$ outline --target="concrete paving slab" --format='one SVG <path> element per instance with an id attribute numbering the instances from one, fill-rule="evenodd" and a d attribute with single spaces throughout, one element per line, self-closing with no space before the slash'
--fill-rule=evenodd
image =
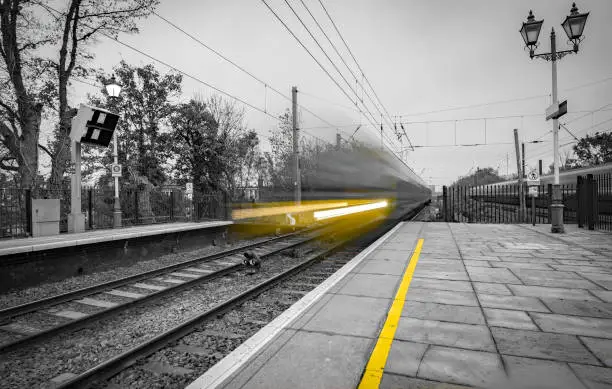
<path id="1" fill-rule="evenodd" d="M 600 266 L 596 266 L 576 265 L 578 266 L 570 265 L 551 265 L 554 269 L 561 271 L 567 271 L 576 272 L 580 271 L 585 272 L 592 272 L 597 273 L 612 274 L 612 269 L 606 267 Z"/>
<path id="2" fill-rule="evenodd" d="M 494 353 L 483 352 L 436 346 L 431 346 L 425 354 L 418 372 L 418 377 L 437 381 L 481 387 L 493 388 L 505 381 L 505 376 L 501 361 L 498 355 Z"/>
<path id="3" fill-rule="evenodd" d="M 424 288 L 429 289 L 435 289 L 452 291 L 467 292 L 473 292 L 472 287 L 468 281 L 444 280 L 417 277 L 413 277 L 409 288 L 416 289 Z"/>
<path id="4" fill-rule="evenodd" d="M 565 299 L 541 299 L 553 313 L 571 315 L 593 317 L 607 318 L 612 319 L 612 303 L 606 303 L 595 301 L 563 300 Z"/>
<path id="5" fill-rule="evenodd" d="M 415 319 L 408 317 L 402 317 L 399 322 L 395 335 L 395 339 L 415 342 L 433 344 L 444 346 L 459 347 L 469 349 L 495 352 L 495 347 L 492 338 L 486 326 L 482 325 L 476 325 L 444 322 L 440 321 Z"/>
<path id="6" fill-rule="evenodd" d="M 522 357 L 508 356 L 503 356 L 508 375 L 512 384 L 511 388 L 532 389 L 586 389 L 566 363 L 536 359 Z"/>
<path id="7" fill-rule="evenodd" d="M 478 306 L 478 302 L 476 296 L 473 292 L 463 292 L 442 290 L 421 288 L 416 289 L 411 288 L 410 287 L 406 296 L 406 300 L 411 300 L 425 302 L 430 302 L 455 305 L 474 306 Z"/>
<path id="8" fill-rule="evenodd" d="M 350 282 L 349 282 L 336 293 L 341 294 L 359 296 L 363 296 L 392 299 L 395 295 L 395 291 L 400 278 L 399 276 L 393 275 L 369 274 L 364 274 L 358 273 L 353 276 Z"/>
<path id="9" fill-rule="evenodd" d="M 356 267 L 353 271 L 358 273 L 381 274 L 394 275 L 398 276 L 403 274 L 406 266 L 406 262 L 395 261 L 391 261 L 380 260 L 376 261 L 364 261 L 360 266 Z"/>
<path id="10" fill-rule="evenodd" d="M 391 300 L 367 297 L 361 297 L 336 294 L 332 296 L 325 306 L 307 323 L 302 328 L 303 330 L 324 332 L 355 336 L 360 336 L 372 338 L 376 338 L 387 313 Z M 343 320 L 338 320 L 339 316 Z"/>
<path id="11" fill-rule="evenodd" d="M 438 382 L 399 375 L 384 372 L 379 388 L 380 389 L 467 389 L 472 387 Z"/>
<path id="12" fill-rule="evenodd" d="M 522 276 L 521 279 L 525 285 L 536 286 L 550 287 L 557 288 L 580 289 L 585 289 L 600 290 L 601 288 L 595 284 L 587 280 L 583 279 L 557 279 L 545 277 L 535 276 Z"/>
<path id="13" fill-rule="evenodd" d="M 412 252 L 397 251 L 389 249 L 384 249 L 381 248 L 377 249 L 365 259 L 370 260 L 384 259 L 402 261 L 407 261 L 410 259 Z"/>
<path id="14" fill-rule="evenodd" d="M 538 330 L 537 326 L 533 322 L 526 312 L 491 308 L 483 308 L 483 310 L 487 320 L 487 324 L 490 326 L 519 329 L 534 330 Z"/>
<path id="15" fill-rule="evenodd" d="M 612 291 L 594 291 L 590 292 L 592 293 L 600 299 L 606 302 L 612 303 Z"/>
<path id="16" fill-rule="evenodd" d="M 512 262 L 501 261 L 497 262 L 492 262 L 490 263 L 492 267 L 498 267 L 502 268 L 503 267 L 512 270 L 515 275 L 518 275 L 518 272 L 523 269 L 539 270 L 546 271 L 550 271 L 554 270 L 547 264 L 536 263 L 520 262 Z"/>
<path id="17" fill-rule="evenodd" d="M 479 294 L 487 294 L 512 295 L 511 291 L 507 287 L 506 285 L 497 283 L 493 283 L 473 282 L 472 284 L 475 290 Z"/>
<path id="18" fill-rule="evenodd" d="M 612 290 L 612 275 L 596 273 L 582 272 L 576 272 L 583 278 L 587 279 L 605 289 Z"/>
<path id="19" fill-rule="evenodd" d="M 494 283 L 508 283 L 521 284 L 521 281 L 513 274 L 507 269 L 503 268 L 493 268 L 471 267 L 466 267 L 467 271 L 472 281 Z"/>
<path id="20" fill-rule="evenodd" d="M 416 376 L 422 358 L 429 345 L 421 343 L 407 342 L 396 339 L 392 343 L 391 349 L 384 370 L 386 372 L 400 374 L 410 376 Z"/>
<path id="21" fill-rule="evenodd" d="M 577 300 L 594 301 L 598 299 L 585 290 L 579 289 L 544 287 L 536 286 L 514 285 L 507 285 L 513 293 L 518 296 L 548 298 L 557 298 Z"/>
<path id="22" fill-rule="evenodd" d="M 487 261 L 468 260 L 464 260 L 463 262 L 465 266 L 474 267 L 492 267 L 490 263 Z"/>
<path id="23" fill-rule="evenodd" d="M 246 385 L 249 389 L 270 389 L 272 384 L 279 388 L 305 389 L 320 388 L 352 388 L 357 386 L 362 370 L 365 366 L 363 357 L 370 346 L 372 340 L 364 338 L 318 333 L 300 332 L 300 336 L 294 336 L 286 343 L 270 358 L 268 362 L 252 375 Z M 230 384 L 224 388 L 243 387 Z"/>
<path id="24" fill-rule="evenodd" d="M 511 296 L 484 294 L 478 293 L 478 298 L 482 306 L 489 308 L 497 308 L 525 311 L 542 312 L 550 312 L 549 310 L 539 299 L 531 297 Z"/>
<path id="25" fill-rule="evenodd" d="M 612 319 L 592 318 L 562 315 L 556 314 L 530 313 L 532 318 L 543 331 L 567 334 L 589 336 L 612 339 Z"/>
<path id="26" fill-rule="evenodd" d="M 581 365 L 579 364 L 569 364 L 575 373 L 586 385 L 590 389 L 599 389 L 608 388 L 612 387 L 612 369 L 603 367 Z"/>
<path id="27" fill-rule="evenodd" d="M 576 336 L 560 334 L 554 334 L 537 331 L 531 331 L 515 329 L 492 327 L 491 330 L 500 354 L 528 357 L 560 361 L 593 364 L 600 364 L 597 360 L 582 344 Z"/>
<path id="28" fill-rule="evenodd" d="M 606 339 L 586 337 L 587 336 L 580 336 L 580 338 L 591 352 L 601 361 L 607 366 L 612 367 L 612 340 Z"/>
<path id="29" fill-rule="evenodd" d="M 469 281 L 468 275 L 464 270 L 458 271 L 447 271 L 442 269 L 438 270 L 419 269 L 417 264 L 417 269 L 414 275 L 423 278 L 441 279 L 454 280 L 465 281 Z"/>
<path id="30" fill-rule="evenodd" d="M 540 270 L 524 268 L 517 268 L 512 271 L 520 278 L 525 277 L 537 277 L 553 279 L 575 279 L 579 280 L 583 278 L 578 275 L 574 272 L 560 271 L 555 271 L 548 269 L 544 270 Z M 555 266 L 553 265 L 546 265 L 549 266 Z"/>
<path id="31" fill-rule="evenodd" d="M 406 301 L 401 314 L 403 316 L 426 320 L 433 320 L 451 322 L 470 324 L 478 324 L 485 325 L 485 320 L 479 307 L 471 306 L 467 306 L 440 304 L 430 302 Z"/>
<path id="32" fill-rule="evenodd" d="M 463 255 L 462 257 L 465 262 L 465 260 L 472 261 L 484 261 L 499 262 L 501 261 L 499 257 L 494 256 L 482 255 L 473 255 L 469 254 L 471 255 Z"/>

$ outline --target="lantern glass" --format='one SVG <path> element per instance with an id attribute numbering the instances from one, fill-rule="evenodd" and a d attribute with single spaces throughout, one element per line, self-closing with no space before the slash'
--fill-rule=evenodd
<path id="1" fill-rule="evenodd" d="M 584 29 L 589 13 L 581 14 L 567 16 L 565 20 L 562 25 L 569 39 L 572 40 L 578 39 L 582 36 Z"/>
<path id="2" fill-rule="evenodd" d="M 110 83 L 105 86 L 109 97 L 118 97 L 120 93 L 122 88 L 121 87 L 116 81 L 114 76 L 110 79 Z"/>
<path id="3" fill-rule="evenodd" d="M 522 27 L 520 31 L 523 38 L 526 46 L 532 46 L 536 44 L 538 40 L 541 29 L 543 23 L 543 19 L 539 21 L 534 21 L 524 22 Z"/>

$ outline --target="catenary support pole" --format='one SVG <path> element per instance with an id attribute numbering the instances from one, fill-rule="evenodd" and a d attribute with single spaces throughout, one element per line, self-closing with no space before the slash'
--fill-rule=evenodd
<path id="1" fill-rule="evenodd" d="M 519 195 L 519 219 L 522 223 L 524 221 L 525 209 L 525 203 L 523 183 L 523 173 L 521 168 L 520 155 L 518 135 L 518 129 L 514 129 L 514 134 L 515 148 L 517 168 L 518 175 Z"/>
<path id="2" fill-rule="evenodd" d="M 297 87 L 293 86 L 292 89 L 292 115 L 293 137 L 294 165 L 294 184 L 295 188 L 294 198 L 297 206 L 301 203 L 301 182 L 299 162 L 299 130 L 298 126 L 297 105 L 297 94 L 298 92 Z"/>

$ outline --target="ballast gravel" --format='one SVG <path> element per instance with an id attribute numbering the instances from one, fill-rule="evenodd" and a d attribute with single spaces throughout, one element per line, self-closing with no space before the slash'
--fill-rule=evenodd
<path id="1" fill-rule="evenodd" d="M 69 278 L 59 281 L 47 283 L 24 289 L 13 290 L 0 295 L 0 309 L 5 309 L 10 307 L 27 303 L 37 300 L 106 282 L 152 270 L 182 262 L 249 244 L 256 243 L 267 239 L 270 237 L 261 237 L 261 238 L 246 240 L 241 240 L 230 244 L 218 246 L 209 246 L 199 249 L 182 253 L 172 253 L 154 259 L 138 262 L 130 266 L 120 267 L 110 270 L 87 274 Z"/>
<path id="2" fill-rule="evenodd" d="M 171 328 L 225 300 L 240 293 L 296 264 L 300 259 L 276 256 L 262 262 L 262 270 L 255 274 L 247 275 L 245 271 L 236 272 L 160 299 L 152 303 L 130 309 L 79 330 L 52 338 L 43 345 L 28 346 L 22 349 L 0 355 L 0 367 L 7 372 L 2 382 L 2 388 L 52 387 L 50 380 L 60 374 L 68 372 L 78 374 Z"/>

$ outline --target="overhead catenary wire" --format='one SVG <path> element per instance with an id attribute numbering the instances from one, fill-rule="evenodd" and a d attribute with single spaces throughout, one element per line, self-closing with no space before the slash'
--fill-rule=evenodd
<path id="1" fill-rule="evenodd" d="M 391 117 L 375 90 L 366 75 L 353 53 L 348 44 L 339 30 L 336 24 L 323 3 L 322 0 L 318 0 L 319 3 L 332 24 L 332 25 L 345 46 L 350 55 L 357 66 L 361 74 L 368 85 L 381 106 L 385 112 L 388 118 L 392 123 Z"/>
<path id="2" fill-rule="evenodd" d="M 263 80 L 232 60 L 228 57 L 185 30 L 176 24 L 154 11 L 153 14 L 163 21 L 184 34 L 199 44 L 212 52 L 220 58 L 229 63 L 239 70 L 243 72 L 264 86 L 265 90 L 269 89 L 288 101 L 292 100 L 290 96 L 271 86 L 270 83 Z M 298 107 L 309 113 L 309 114 L 331 127 L 337 127 L 325 119 L 324 119 L 302 104 L 298 103 Z M 267 112 L 267 106 L 263 109 Z"/>

